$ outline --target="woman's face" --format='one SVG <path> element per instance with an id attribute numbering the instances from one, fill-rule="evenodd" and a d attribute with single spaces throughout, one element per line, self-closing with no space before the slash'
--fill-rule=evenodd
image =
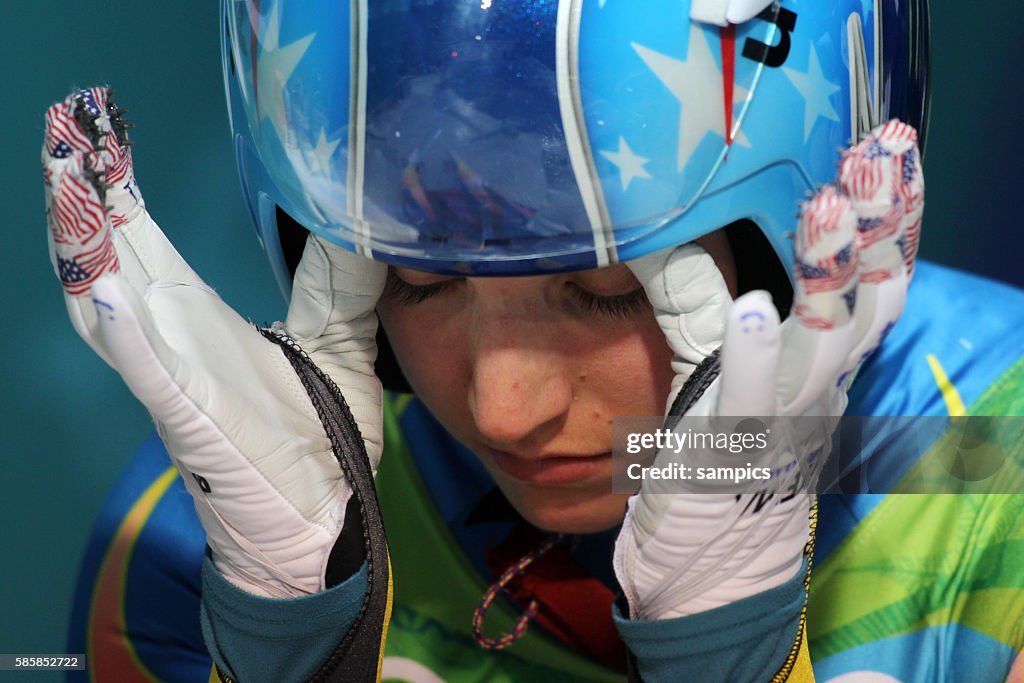
<path id="1" fill-rule="evenodd" d="M 520 515 L 539 528 L 568 533 L 588 533 L 607 529 L 621 522 L 628 496 L 612 493 L 612 421 L 615 416 L 663 415 L 672 376 L 670 351 L 640 285 L 625 264 L 571 274 L 508 278 L 453 278 L 393 267 L 377 311 L 397 358 L 414 391 L 443 426 L 478 457 Z M 731 256 L 723 233 L 701 239 L 732 287 Z"/>

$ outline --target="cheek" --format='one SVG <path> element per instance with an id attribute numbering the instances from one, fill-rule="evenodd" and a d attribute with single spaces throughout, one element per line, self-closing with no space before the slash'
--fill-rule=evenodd
<path id="1" fill-rule="evenodd" d="M 675 374 L 671 364 L 673 357 L 673 353 L 660 327 L 655 320 L 652 312 L 649 316 L 646 324 L 642 332 L 643 342 L 648 350 L 651 364 L 651 386 L 654 394 L 652 398 L 656 402 L 654 414 L 660 415 L 664 412 Z"/>
<path id="2" fill-rule="evenodd" d="M 586 384 L 597 400 L 608 406 L 612 416 L 662 415 L 674 375 L 671 365 L 672 353 L 652 313 L 645 313 L 630 320 L 620 336 L 614 338 L 613 343 L 600 345 L 585 360 L 590 372 Z"/>
<path id="3" fill-rule="evenodd" d="M 467 356 L 467 335 L 459 332 L 456 325 L 449 321 L 443 325 L 436 315 L 427 315 L 418 307 L 389 304 L 382 301 L 378 306 L 377 313 L 399 365 L 413 390 L 420 398 L 439 413 L 449 413 L 460 398 L 459 386 L 464 394 L 468 376 L 465 360 Z"/>

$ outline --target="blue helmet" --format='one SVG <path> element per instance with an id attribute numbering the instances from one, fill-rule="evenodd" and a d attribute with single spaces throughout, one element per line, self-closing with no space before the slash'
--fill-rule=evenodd
<path id="1" fill-rule="evenodd" d="M 839 150 L 877 123 L 896 116 L 922 130 L 927 112 L 928 0 L 854 0 L 761 2 L 766 9 L 740 25 L 704 23 L 691 19 L 691 0 L 224 0 L 224 73 L 238 165 L 248 207 L 283 288 L 291 285 L 280 222 L 293 221 L 324 238 L 388 263 L 439 273 L 462 275 L 539 274 L 604 266 L 689 241 L 740 220 L 755 223 L 788 272 L 792 267 L 791 235 L 799 200 L 835 178 Z"/>

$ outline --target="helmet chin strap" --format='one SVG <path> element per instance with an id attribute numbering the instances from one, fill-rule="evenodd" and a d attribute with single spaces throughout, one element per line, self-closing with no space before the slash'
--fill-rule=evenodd
<path id="1" fill-rule="evenodd" d="M 751 19 L 773 4 L 773 0 L 692 0 L 690 16 L 694 21 L 721 26 L 729 24 L 741 24 Z"/>

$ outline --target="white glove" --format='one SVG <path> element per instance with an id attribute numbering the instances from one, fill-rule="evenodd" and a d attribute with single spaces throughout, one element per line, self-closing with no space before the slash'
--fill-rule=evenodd
<path id="1" fill-rule="evenodd" d="M 704 369 L 694 371 L 720 345 L 720 373 L 691 406 L 677 406 L 669 413 L 694 418 L 713 433 L 725 424 L 724 416 L 769 417 L 769 449 L 725 455 L 717 453 L 683 454 L 684 464 L 693 465 L 688 456 L 706 459 L 696 465 L 771 467 L 774 481 L 770 490 L 802 491 L 794 495 L 723 494 L 713 481 L 645 480 L 631 501 L 615 548 L 614 566 L 634 619 L 672 618 L 708 610 L 778 586 L 794 576 L 801 566 L 811 532 L 810 521 L 816 477 L 829 453 L 831 435 L 847 404 L 846 391 L 858 366 L 880 343 L 902 312 L 917 246 L 923 202 L 923 182 L 914 129 L 893 120 L 878 129 L 845 155 L 839 172 L 843 193 L 829 186 L 804 206 L 796 237 L 796 286 L 792 316 L 780 325 L 777 311 L 766 292 L 749 292 L 730 305 L 727 288 L 712 259 L 694 243 L 639 259 L 629 264 L 644 286 L 674 355 L 675 378 L 669 406 L 690 377 L 698 384 Z M 661 451 L 654 466 L 681 459 L 671 452 Z M 684 395 L 694 394 L 692 383 L 684 388 Z"/>
<path id="2" fill-rule="evenodd" d="M 323 590 L 330 553 L 341 532 L 352 490 L 306 389 L 281 348 L 234 312 L 190 269 L 147 213 L 135 182 L 124 124 L 105 87 L 76 92 L 48 110 L 43 159 L 51 253 L 74 328 L 122 377 L 136 397 L 147 407 L 194 501 L 218 570 L 231 582 L 249 592 L 270 597 L 298 596 Z M 340 389 L 365 443 L 370 469 L 375 472 L 382 452 L 382 394 L 374 372 L 376 319 L 374 309 L 385 282 L 387 267 L 311 237 L 296 275 L 287 323 L 274 326 L 279 334 L 287 334 Z"/>

